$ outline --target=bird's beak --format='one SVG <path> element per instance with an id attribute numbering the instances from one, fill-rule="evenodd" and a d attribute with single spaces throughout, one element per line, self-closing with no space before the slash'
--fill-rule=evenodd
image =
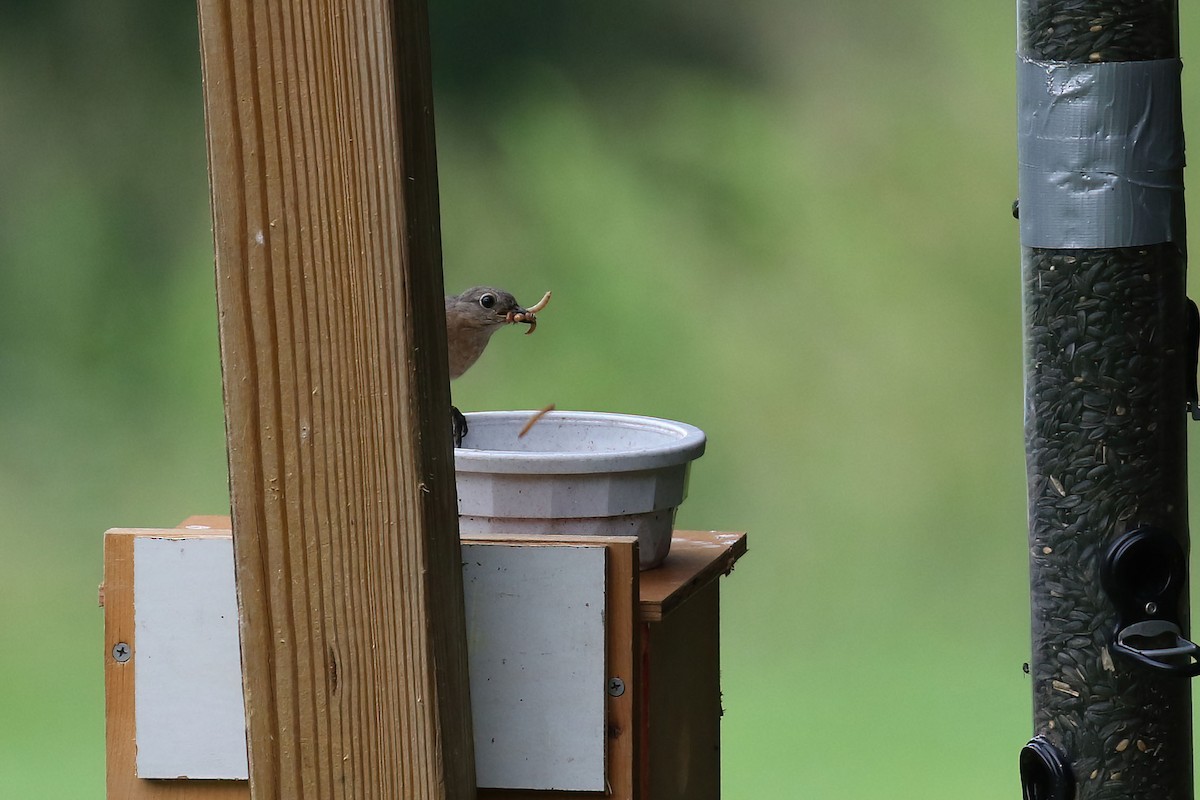
<path id="1" fill-rule="evenodd" d="M 511 324 L 516 323 L 524 323 L 530 326 L 527 334 L 532 333 L 536 327 L 537 322 L 535 313 L 527 309 L 520 307 L 517 308 L 507 313 L 506 322 Z"/>
<path id="2" fill-rule="evenodd" d="M 548 291 L 539 302 L 527 309 L 520 307 L 508 313 L 506 321 L 510 323 L 524 323 L 530 326 L 525 335 L 533 333 L 537 326 L 536 313 L 541 310 L 548 304 L 551 295 Z"/>

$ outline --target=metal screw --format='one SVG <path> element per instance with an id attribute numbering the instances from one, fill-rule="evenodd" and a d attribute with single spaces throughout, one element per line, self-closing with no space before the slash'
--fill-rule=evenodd
<path id="1" fill-rule="evenodd" d="M 131 657 L 131 649 L 127 643 L 123 642 L 119 642 L 112 648 L 112 656 L 114 660 L 120 663 L 124 663 L 129 661 Z"/>
<path id="2" fill-rule="evenodd" d="M 1157 613 L 1158 609 L 1157 604 L 1152 601 L 1146 603 L 1145 608 L 1146 613 L 1152 615 Z"/>
<path id="3" fill-rule="evenodd" d="M 609 695 L 613 697 L 618 697 L 624 694 L 625 690 L 625 685 L 623 680 L 618 677 L 612 677 L 608 682 L 607 690 Z"/>

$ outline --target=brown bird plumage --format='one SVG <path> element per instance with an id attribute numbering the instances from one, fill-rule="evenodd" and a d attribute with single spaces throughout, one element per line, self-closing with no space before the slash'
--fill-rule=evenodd
<path id="1" fill-rule="evenodd" d="M 482 286 L 471 288 L 458 295 L 445 297 L 449 369 L 451 381 L 458 378 L 476 362 L 486 347 L 492 335 L 504 325 L 518 323 L 528 324 L 530 333 L 537 327 L 535 312 L 540 311 L 549 300 L 550 293 L 546 293 L 542 300 L 528 309 L 521 306 L 511 293 L 492 287 Z M 461 446 L 463 436 L 468 432 L 466 419 L 457 408 L 452 407 L 452 433 L 455 446 Z"/>
<path id="2" fill-rule="evenodd" d="M 445 297 L 445 303 L 450 376 L 451 380 L 458 378 L 476 362 L 486 347 L 492 335 L 504 325 L 520 321 L 532 324 L 536 319 L 528 310 L 519 305 L 512 294 L 494 287 L 480 286 L 469 289 L 458 295 Z"/>

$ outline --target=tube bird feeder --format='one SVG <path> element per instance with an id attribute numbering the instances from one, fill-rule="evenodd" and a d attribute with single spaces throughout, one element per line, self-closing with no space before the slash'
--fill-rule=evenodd
<path id="1" fill-rule="evenodd" d="M 1020 776 L 1025 800 L 1192 799 L 1190 677 L 1200 671 L 1188 634 L 1186 452 L 1184 424 L 1196 383 L 1186 295 L 1182 173 L 1183 151 L 1177 2 L 1161 0 L 1018 0 L 1019 214 L 1022 248 L 1026 454 L 1028 479 L 1034 737 L 1020 753 Z"/>

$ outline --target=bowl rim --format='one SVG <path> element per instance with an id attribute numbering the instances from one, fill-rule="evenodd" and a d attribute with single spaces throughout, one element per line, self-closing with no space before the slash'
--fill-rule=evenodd
<path id="1" fill-rule="evenodd" d="M 556 410 L 547 413 L 546 418 L 656 431 L 670 434 L 673 438 L 663 444 L 641 449 L 584 453 L 531 452 L 510 450 L 483 450 L 462 447 L 454 448 L 455 471 L 469 473 L 532 474 L 577 474 L 641 471 L 685 465 L 703 455 L 706 445 L 706 434 L 700 429 L 687 423 L 650 416 L 612 412 Z M 510 420 L 523 426 L 537 410 L 505 410 L 499 411 L 466 412 L 469 427 L 473 421 Z"/>

